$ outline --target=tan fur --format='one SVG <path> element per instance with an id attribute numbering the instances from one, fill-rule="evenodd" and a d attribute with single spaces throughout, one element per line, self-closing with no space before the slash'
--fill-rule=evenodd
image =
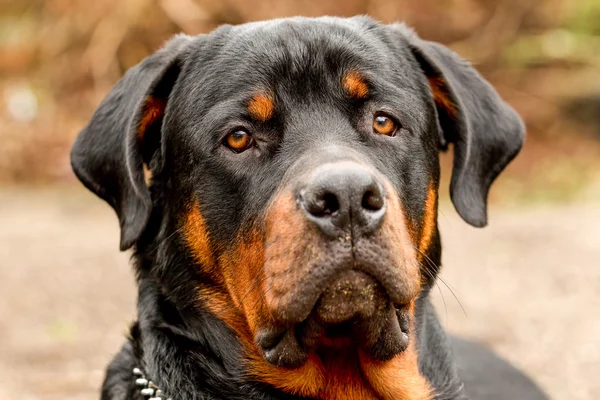
<path id="1" fill-rule="evenodd" d="M 277 303 L 277 299 L 269 296 L 282 296 L 304 272 L 295 268 L 289 259 L 299 257 L 314 260 L 325 255 L 316 239 L 314 228 L 299 212 L 290 192 L 285 192 L 276 197 L 267 215 L 266 232 L 250 226 L 214 260 L 211 253 L 206 227 L 197 202 L 193 202 L 184 220 L 184 230 L 186 241 L 197 261 L 204 265 L 216 265 L 214 272 L 220 274 L 223 288 L 198 287 L 197 292 L 201 304 L 230 327 L 239 339 L 246 355 L 245 364 L 249 377 L 273 386 L 287 393 L 323 400 L 429 400 L 431 392 L 427 382 L 418 369 L 413 320 L 408 349 L 388 362 L 375 362 L 356 348 L 325 341 L 321 350 L 309 354 L 306 364 L 294 369 L 280 368 L 267 362 L 253 339 L 259 330 L 272 324 L 269 301 Z M 398 229 L 404 222 L 404 216 L 397 196 L 388 185 L 389 200 L 386 220 L 377 234 L 379 239 L 392 244 L 388 257 L 403 268 L 402 275 L 413 299 L 409 312 L 414 315 L 414 301 L 420 289 L 420 272 L 407 229 Z M 265 265 L 270 270 L 265 276 Z"/>
<path id="2" fill-rule="evenodd" d="M 435 183 L 431 180 L 428 190 L 425 206 L 422 229 L 418 246 L 420 253 L 425 253 L 429 248 L 436 227 L 437 209 L 437 192 L 435 187 Z M 420 259 L 423 254 L 419 254 Z"/>
<path id="3" fill-rule="evenodd" d="M 143 141 L 145 133 L 149 127 L 163 116 L 166 106 L 166 100 L 150 96 L 145 99 L 142 112 L 143 114 L 140 119 L 137 130 L 138 139 Z"/>
<path id="4" fill-rule="evenodd" d="M 451 100 L 447 89 L 447 85 L 444 79 L 439 77 L 428 77 L 429 84 L 433 95 L 434 100 L 437 106 L 445 109 L 450 116 L 454 117 L 456 114 L 456 106 Z"/>
<path id="5" fill-rule="evenodd" d="M 343 77 L 342 85 L 350 97 L 357 99 L 363 99 L 367 97 L 369 93 L 368 86 L 365 82 L 363 78 L 357 71 L 352 71 L 348 73 Z"/>
<path id="6" fill-rule="evenodd" d="M 270 119 L 274 114 L 275 107 L 273 99 L 270 94 L 256 94 L 249 102 L 247 108 L 249 113 L 251 117 L 259 121 L 264 122 Z"/>

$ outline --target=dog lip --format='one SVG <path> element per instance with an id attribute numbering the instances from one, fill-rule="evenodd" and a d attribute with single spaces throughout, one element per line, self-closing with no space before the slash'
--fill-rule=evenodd
<path id="1" fill-rule="evenodd" d="M 267 331 L 264 331 L 258 334 L 257 343 L 262 349 L 266 351 L 275 347 L 283 338 L 285 334 L 285 330 L 271 330 Z"/>
<path id="2" fill-rule="evenodd" d="M 274 326 L 259 333 L 256 339 L 257 346 L 262 350 L 265 360 L 274 365 L 287 368 L 297 368 L 305 363 L 310 353 L 320 348 L 334 348 L 340 350 L 344 348 L 358 346 L 378 361 L 385 361 L 405 350 L 409 341 L 410 318 L 408 305 L 395 305 L 386 292 L 381 282 L 367 272 L 355 269 L 345 269 L 328 280 L 328 286 L 322 291 L 304 319 L 297 322 Z"/>
<path id="3" fill-rule="evenodd" d="M 355 317 L 359 316 L 363 318 L 367 318 L 374 314 L 379 305 L 389 302 L 388 297 L 381 284 L 375 278 L 364 272 L 354 269 L 350 269 L 342 272 L 336 276 L 319 297 L 312 311 L 324 323 L 337 325 L 345 322 Z"/>
<path id="4" fill-rule="evenodd" d="M 411 290 L 406 289 L 406 284 L 400 276 L 386 269 L 378 268 L 368 263 L 358 265 L 353 259 L 350 266 L 344 265 L 332 269 L 321 276 L 310 274 L 303 277 L 302 281 L 295 284 L 296 288 L 293 294 L 288 294 L 277 302 L 271 309 L 271 314 L 280 322 L 287 324 L 295 324 L 304 321 L 311 313 L 320 299 L 340 275 L 353 271 L 367 276 L 379 285 L 392 304 L 400 307 L 406 305 L 415 297 Z"/>

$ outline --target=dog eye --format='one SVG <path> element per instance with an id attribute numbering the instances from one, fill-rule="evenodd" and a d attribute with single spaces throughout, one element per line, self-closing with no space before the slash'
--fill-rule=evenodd
<path id="1" fill-rule="evenodd" d="M 254 142 L 250 134 L 246 130 L 242 129 L 237 129 L 226 136 L 224 144 L 233 151 L 237 153 L 240 153 L 246 150 L 252 146 Z"/>
<path id="2" fill-rule="evenodd" d="M 378 113 L 374 115 L 373 126 L 374 133 L 380 134 L 392 137 L 396 135 L 399 127 L 397 123 L 390 117 L 383 113 Z"/>

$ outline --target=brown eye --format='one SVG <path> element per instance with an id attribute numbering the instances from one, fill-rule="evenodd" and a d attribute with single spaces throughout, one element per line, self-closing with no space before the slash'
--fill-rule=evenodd
<path id="1" fill-rule="evenodd" d="M 375 115 L 373 122 L 373 129 L 375 133 L 390 136 L 392 137 L 395 136 L 398 129 L 398 125 L 389 117 L 384 114 L 380 113 Z"/>
<path id="2" fill-rule="evenodd" d="M 242 129 L 239 129 L 235 131 L 228 134 L 225 141 L 226 146 L 235 152 L 239 153 L 244 151 L 251 147 L 253 143 L 253 139 L 248 132 Z"/>

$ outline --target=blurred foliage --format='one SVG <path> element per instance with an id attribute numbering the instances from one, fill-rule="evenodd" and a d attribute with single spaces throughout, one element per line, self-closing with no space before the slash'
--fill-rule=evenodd
<path id="1" fill-rule="evenodd" d="M 530 135 L 524 153 L 510 170 L 529 185 L 537 183 L 559 193 L 573 193 L 574 181 L 600 179 L 596 162 L 600 148 L 600 0 L 258 0 L 0 0 L 0 180 L 18 182 L 72 180 L 68 159 L 70 144 L 97 104 L 124 72 L 161 46 L 172 34 L 183 31 L 190 34 L 207 32 L 224 23 L 235 23 L 293 15 L 319 16 L 368 14 L 385 22 L 404 20 L 423 37 L 445 43 L 474 63 L 526 120 Z"/>

